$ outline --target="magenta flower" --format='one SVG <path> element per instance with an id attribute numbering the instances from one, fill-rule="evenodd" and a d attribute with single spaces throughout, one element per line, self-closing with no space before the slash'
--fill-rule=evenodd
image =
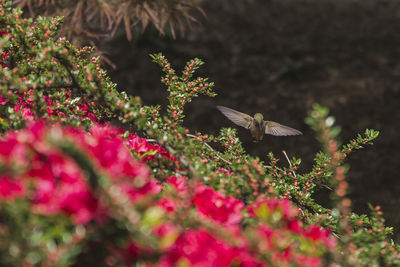
<path id="1" fill-rule="evenodd" d="M 126 137 L 126 144 L 127 142 L 129 148 L 134 151 L 141 155 L 151 152 L 155 154 L 146 156 L 141 159 L 144 162 L 150 161 L 155 159 L 155 155 L 158 154 L 167 159 L 176 162 L 176 159 L 169 154 L 165 149 L 158 144 L 154 144 L 147 142 L 147 140 L 138 136 L 137 134 L 130 133 L 128 137 L 127 139 Z"/>
<path id="2" fill-rule="evenodd" d="M 75 162 L 61 154 L 50 154 L 46 155 L 37 155 L 33 158 L 32 167 L 26 175 L 34 179 L 36 186 L 36 192 L 34 196 L 33 208 L 37 212 L 45 214 L 55 214 L 60 212 L 64 212 L 72 216 L 75 223 L 80 224 L 84 224 L 88 222 L 99 215 L 98 202 L 93 196 L 82 172 Z"/>
<path id="3" fill-rule="evenodd" d="M 25 187 L 20 179 L 12 179 L 4 175 L 0 177 L 0 200 L 11 200 L 17 197 L 23 197 L 25 193 Z"/>
<path id="4" fill-rule="evenodd" d="M 188 178 L 186 178 L 173 176 L 171 177 L 167 177 L 166 179 L 167 183 L 173 186 L 176 190 L 179 196 L 183 196 L 187 195 L 188 191 L 187 185 L 186 184 L 188 180 Z"/>
<path id="5" fill-rule="evenodd" d="M 244 206 L 243 202 L 230 196 L 223 197 L 221 193 L 215 191 L 210 187 L 203 185 L 199 185 L 196 189 L 195 194 L 192 201 L 196 207 L 199 213 L 218 222 L 226 224 L 236 224 L 240 222 L 242 218 L 241 211 L 243 210 Z"/>
<path id="6" fill-rule="evenodd" d="M 316 225 L 312 225 L 306 229 L 303 230 L 302 233 L 303 236 L 312 240 L 312 242 L 316 243 L 320 242 L 326 245 L 328 248 L 333 249 L 336 245 L 336 239 L 335 239 L 331 236 L 331 232 L 329 230 L 321 228 L 321 227 Z"/>
<path id="7" fill-rule="evenodd" d="M 188 266 L 204 266 L 217 267 L 232 266 L 232 264 L 238 255 L 238 249 L 231 246 L 224 241 L 216 238 L 205 230 L 189 230 L 177 238 L 175 244 L 170 249 L 169 253 L 159 261 L 159 266 L 176 266 L 180 264 L 188 264 Z"/>
<path id="8" fill-rule="evenodd" d="M 8 102 L 7 98 L 3 97 L 5 96 L 0 95 L 0 105 L 6 105 Z"/>

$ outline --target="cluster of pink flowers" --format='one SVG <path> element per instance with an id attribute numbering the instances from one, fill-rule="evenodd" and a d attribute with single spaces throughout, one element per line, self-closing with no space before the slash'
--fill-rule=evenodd
<path id="1" fill-rule="evenodd" d="M 95 124 L 88 132 L 78 129 L 55 124 L 48 126 L 42 122 L 32 124 L 23 130 L 8 132 L 0 141 L 0 164 L 4 170 L 0 180 L 0 201 L 11 201 L 16 198 L 26 198 L 32 202 L 32 211 L 42 214 L 55 215 L 62 213 L 69 215 L 75 224 L 85 224 L 93 220 L 99 223 L 107 219 L 108 213 L 112 207 L 107 207 L 101 197 L 93 192 L 87 176 L 77 162 L 60 147 L 61 141 L 71 144 L 89 158 L 97 172 L 104 174 L 124 193 L 133 204 L 142 199 L 151 199 L 150 206 L 160 206 L 166 211 L 163 223 L 155 228 L 153 233 L 164 244 L 161 248 L 162 254 L 158 266 L 175 266 L 181 264 L 192 266 L 263 266 L 262 255 L 270 255 L 271 259 L 282 264 L 296 263 L 306 266 L 321 266 L 323 262 L 318 256 L 319 252 L 333 249 L 336 243 L 328 231 L 316 226 L 304 227 L 298 217 L 299 210 L 287 199 L 260 198 L 251 205 L 246 205 L 240 200 L 224 194 L 194 180 L 190 180 L 184 177 L 167 177 L 163 185 L 152 177 L 146 164 L 135 159 L 132 155 L 131 149 L 138 153 L 146 153 L 156 148 L 135 134 L 124 140 L 120 129 Z M 205 225 L 214 225 L 214 230 L 203 228 L 186 229 L 178 225 L 173 225 L 169 222 L 178 212 L 178 208 L 197 211 L 197 220 Z M 146 254 L 151 253 L 151 249 L 138 247 L 133 241 L 124 251 L 122 255 L 126 262 L 133 262 Z M 259 221 L 257 225 L 245 231 L 240 224 L 244 217 L 251 217 Z M 162 191 L 164 186 L 174 189 L 163 193 L 159 199 L 152 199 Z M 301 246 L 306 243 L 311 253 L 303 252 Z M 159 148 L 156 152 L 173 159 L 166 152 Z"/>
<path id="2" fill-rule="evenodd" d="M 20 112 L 23 118 L 28 121 L 33 121 L 36 119 L 34 113 L 35 115 L 34 107 L 35 103 L 34 96 L 34 90 L 30 89 L 22 93 L 17 93 L 18 95 L 17 100 L 13 108 L 16 113 Z M 58 99 L 54 100 L 49 96 L 43 95 L 42 97 L 45 102 L 47 106 L 46 109 L 47 117 L 52 117 L 50 116 L 65 118 L 69 116 L 60 109 L 61 102 Z M 82 118 L 89 118 L 91 121 L 96 122 L 95 115 L 90 111 L 88 103 L 84 100 L 79 100 L 74 106 L 69 107 L 69 109 L 73 114 Z M 70 101 L 71 95 L 71 90 L 61 89 L 65 93 L 66 101 Z M 0 96 L 0 105 L 6 105 L 9 101 L 4 96 Z"/>
<path id="3" fill-rule="evenodd" d="M 224 240 L 216 237 L 205 229 L 197 229 L 195 230 L 188 230 L 178 237 L 175 242 L 160 261 L 159 266 L 200 266 L 214 266 L 218 267 L 229 266 L 253 267 L 262 266 L 261 262 L 256 261 L 254 256 L 252 255 L 243 247 L 232 246 Z"/>
<path id="4" fill-rule="evenodd" d="M 61 212 L 71 215 L 75 223 L 83 224 L 93 219 L 100 219 L 106 208 L 99 206 L 99 199 L 95 198 L 86 176 L 76 162 L 59 147 L 60 142 L 69 142 L 87 155 L 100 173 L 104 173 L 133 201 L 150 194 L 156 194 L 161 191 L 161 186 L 154 179 L 150 179 L 149 171 L 146 165 L 135 160 L 126 146 L 124 141 L 119 135 L 119 131 L 112 127 L 95 125 L 91 127 L 90 133 L 74 128 L 64 128 L 56 124 L 49 127 L 42 123 L 36 123 L 31 125 L 26 129 L 19 131 L 10 131 L 0 142 L 0 164 L 4 167 L 6 175 L 2 176 L 0 182 L 2 186 L 0 192 L 0 199 L 11 199 L 25 196 L 33 199 L 33 211 L 45 214 L 53 214 Z M 33 193 L 27 189 L 34 185 Z"/>

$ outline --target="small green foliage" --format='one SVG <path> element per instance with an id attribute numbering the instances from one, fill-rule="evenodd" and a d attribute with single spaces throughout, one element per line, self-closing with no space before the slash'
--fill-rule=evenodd
<path id="1" fill-rule="evenodd" d="M 214 83 L 209 83 L 207 78 L 199 77 L 193 80 L 191 80 L 194 73 L 200 66 L 204 64 L 200 59 L 196 58 L 188 62 L 182 72 L 182 76 L 177 76 L 174 69 L 172 69 L 170 64 L 162 54 L 153 54 L 151 57 L 155 63 L 159 64 L 165 74 L 161 80 L 167 87 L 168 92 L 170 93 L 169 97 L 170 104 L 168 108 L 169 119 L 172 119 L 176 123 L 182 123 L 184 116 L 183 111 L 184 105 L 191 102 L 193 98 L 203 94 L 212 97 L 217 96 L 212 90 Z"/>

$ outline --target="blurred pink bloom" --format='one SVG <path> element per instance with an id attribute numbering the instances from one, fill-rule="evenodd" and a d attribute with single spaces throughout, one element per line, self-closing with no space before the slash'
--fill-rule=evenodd
<path id="1" fill-rule="evenodd" d="M 168 177 L 166 178 L 166 182 L 171 185 L 175 188 L 178 194 L 178 195 L 183 196 L 187 194 L 188 193 L 188 189 L 186 184 L 188 180 L 188 178 L 187 178 L 172 176 L 173 177 Z"/>
<path id="2" fill-rule="evenodd" d="M 192 266 L 200 267 L 205 266 L 215 267 L 234 266 L 262 266 L 254 261 L 249 254 L 245 253 L 243 249 L 234 247 L 228 244 L 224 241 L 216 238 L 206 231 L 201 229 L 199 230 L 188 230 L 180 236 L 179 236 L 174 245 L 170 248 L 169 253 L 160 260 L 159 266 L 176 266 L 185 262 Z"/>
<path id="3" fill-rule="evenodd" d="M 138 136 L 137 134 L 132 133 L 131 132 L 126 140 L 127 143 L 129 148 L 138 153 L 142 155 L 148 152 L 153 152 L 160 155 L 165 158 L 172 161 L 176 161 L 176 159 L 169 154 L 165 149 L 158 144 L 154 144 L 147 142 L 147 140 Z M 150 155 L 143 158 L 142 159 L 143 162 L 146 162 L 150 160 L 154 160 L 155 159 L 155 155 Z"/>
<path id="4" fill-rule="evenodd" d="M 157 183 L 154 179 L 150 179 L 144 184 L 140 187 L 135 187 L 137 186 L 132 185 L 132 183 L 118 183 L 120 186 L 123 192 L 125 192 L 129 197 L 132 202 L 138 201 L 139 200 L 144 197 L 151 196 L 153 196 L 157 194 L 161 191 L 162 187 L 162 185 Z"/>
<path id="5" fill-rule="evenodd" d="M 302 231 L 302 235 L 307 238 L 310 238 L 314 243 L 320 242 L 324 244 L 329 248 L 331 249 L 335 247 L 337 242 L 336 241 L 331 235 L 331 233 L 329 230 L 321 228 L 321 227 L 316 225 L 312 225 Z"/>
<path id="6" fill-rule="evenodd" d="M 11 179 L 4 175 L 0 177 L 0 199 L 13 199 L 17 197 L 23 197 L 25 193 L 25 188 L 21 180 L 17 179 Z"/>
<path id="7" fill-rule="evenodd" d="M 3 97 L 5 96 L 0 95 L 0 105 L 6 105 L 8 102 L 7 98 Z"/>
<path id="8" fill-rule="evenodd" d="M 80 224 L 85 224 L 95 217 L 97 217 L 98 209 L 98 203 L 91 193 L 81 170 L 75 162 L 61 154 L 56 154 L 52 153 L 47 155 L 36 155 L 33 159 L 32 168 L 26 175 L 34 179 L 36 186 L 36 192 L 34 198 L 34 210 L 44 214 L 54 214 L 62 211 L 72 216 L 75 223 Z"/>
<path id="9" fill-rule="evenodd" d="M 204 185 L 200 185 L 195 189 L 195 194 L 192 201 L 200 213 L 216 221 L 226 224 L 236 224 L 240 222 L 242 218 L 241 211 L 243 210 L 244 206 L 243 202 L 230 196 L 223 197 L 221 193 L 215 191 L 210 187 Z"/>
<path id="10" fill-rule="evenodd" d="M 166 198 L 165 196 L 164 198 L 160 199 L 158 203 L 159 206 L 161 207 L 170 214 L 174 213 L 175 212 L 177 207 L 178 207 L 178 203 L 177 200 L 171 197 Z"/>

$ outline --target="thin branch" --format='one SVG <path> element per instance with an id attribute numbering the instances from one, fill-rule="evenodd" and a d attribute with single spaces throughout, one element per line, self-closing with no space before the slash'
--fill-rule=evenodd
<path id="1" fill-rule="evenodd" d="M 204 144 L 205 145 L 216 154 L 217 157 L 223 161 L 228 164 L 232 164 L 231 162 L 225 159 L 221 156 L 219 155 L 217 151 L 210 146 L 207 142 L 203 142 Z M 147 143 L 148 142 L 154 143 L 158 141 L 155 139 L 146 139 Z M 185 134 L 189 137 L 196 137 L 195 135 L 189 134 Z M 268 165 L 264 165 L 265 168 L 272 169 L 272 167 Z"/>
<path id="2" fill-rule="evenodd" d="M 282 151 L 286 158 L 290 166 L 291 169 L 292 167 L 292 165 L 287 154 L 285 150 Z M 297 179 L 296 173 L 292 170 L 292 172 L 295 178 Z"/>
<path id="3" fill-rule="evenodd" d="M 207 146 L 208 148 L 214 152 L 217 157 L 223 161 L 228 164 L 232 164 L 231 162 L 225 159 L 219 155 L 217 151 L 212 148 L 208 143 L 203 141 L 203 144 Z M 190 134 L 186 134 L 186 136 L 196 138 L 197 136 Z"/>
<path id="4" fill-rule="evenodd" d="M 320 183 L 319 185 L 321 185 L 321 186 L 326 188 L 330 190 L 331 191 L 333 191 L 333 189 L 328 186 L 324 184 Z"/>

